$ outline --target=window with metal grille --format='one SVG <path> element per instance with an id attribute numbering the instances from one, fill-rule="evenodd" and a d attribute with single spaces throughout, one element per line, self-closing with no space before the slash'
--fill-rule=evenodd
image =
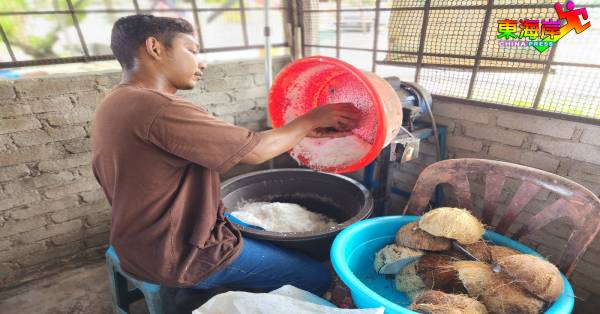
<path id="1" fill-rule="evenodd" d="M 264 0 L 1 0 L 0 5 L 0 69 L 38 65 L 105 60 L 114 60 L 110 47 L 110 35 L 113 23 L 120 17 L 138 13 L 184 18 L 194 25 L 203 54 L 218 55 L 217 59 L 226 59 L 255 56 L 259 57 L 263 48 Z M 284 30 L 289 13 L 285 0 L 270 0 L 271 46 L 281 49 L 282 53 L 287 53 L 284 47 L 288 46 Z"/>
<path id="2" fill-rule="evenodd" d="M 305 55 L 322 55 L 340 58 L 362 69 L 375 72 L 383 76 L 394 75 L 404 80 L 418 82 L 434 94 L 481 104 L 502 105 L 591 120 L 600 119 L 600 19 L 600 2 L 596 0 L 575 0 L 576 8 L 585 7 L 591 27 L 579 33 L 574 30 L 559 40 L 556 44 L 541 53 L 533 47 L 502 47 L 499 28 L 502 20 L 516 20 L 518 37 L 521 20 L 537 20 L 541 27 L 551 19 L 559 21 L 554 5 L 555 0 L 312 0 L 298 2 L 303 38 L 302 42 Z"/>

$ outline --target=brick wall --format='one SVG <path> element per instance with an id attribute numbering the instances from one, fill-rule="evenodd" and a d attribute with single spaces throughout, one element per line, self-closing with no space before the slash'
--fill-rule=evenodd
<path id="1" fill-rule="evenodd" d="M 435 100 L 433 109 L 437 122 L 448 127 L 447 150 L 447 158 L 480 158 L 506 161 L 525 165 L 551 172 L 568 178 L 585 186 L 598 195 L 600 194 L 600 126 L 542 117 L 533 115 L 479 107 L 443 100 Z M 576 271 L 571 281 L 579 298 L 586 299 L 600 296 L 600 239 L 597 237 L 577 266 Z M 563 248 L 571 230 L 566 220 L 558 220 L 533 235 L 527 243 L 555 262 Z M 394 185 L 405 191 L 410 191 L 422 169 L 434 161 L 435 147 L 432 141 L 422 143 L 419 161 L 406 163 L 395 168 L 393 173 Z M 557 198 L 550 193 L 539 193 L 517 219 L 517 227 L 550 202 Z M 481 209 L 484 187 L 482 178 L 470 178 L 476 206 Z M 499 211 L 503 211 L 518 187 L 517 182 L 508 182 L 500 198 Z M 404 200 L 396 198 L 395 210 L 403 207 Z"/>
<path id="2" fill-rule="evenodd" d="M 101 257 L 108 240 L 110 217 L 109 207 L 99 186 L 94 179 L 90 165 L 90 123 L 96 106 L 104 95 L 120 80 L 120 73 L 108 73 L 76 75 L 12 81 L 0 81 L 0 288 L 12 286 L 67 267 L 75 267 L 92 259 Z M 264 80 L 264 64 L 262 59 L 209 65 L 204 78 L 193 91 L 180 92 L 182 96 L 204 107 L 222 119 L 255 130 L 264 129 L 266 125 L 266 92 Z M 275 74 L 288 62 L 289 58 L 275 58 L 274 63 Z M 238 167 L 224 177 L 252 169 L 248 167 Z"/>

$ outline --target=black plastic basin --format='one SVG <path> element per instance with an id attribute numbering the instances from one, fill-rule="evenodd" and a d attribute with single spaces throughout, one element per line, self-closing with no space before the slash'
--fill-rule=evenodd
<path id="1" fill-rule="evenodd" d="M 328 259 L 332 241 L 339 232 L 351 224 L 369 217 L 373 208 L 373 201 L 367 189 L 358 182 L 352 179 L 341 175 L 317 172 L 307 169 L 274 169 L 249 173 L 232 178 L 223 183 L 221 189 L 223 202 L 227 210 L 234 210 L 241 204 L 248 202 L 277 202 L 296 203 L 314 212 L 320 213 L 337 220 L 339 224 L 334 228 L 320 231 L 306 232 L 271 232 L 240 227 L 241 232 L 247 237 L 269 241 L 277 245 L 303 252 L 322 261 Z"/>

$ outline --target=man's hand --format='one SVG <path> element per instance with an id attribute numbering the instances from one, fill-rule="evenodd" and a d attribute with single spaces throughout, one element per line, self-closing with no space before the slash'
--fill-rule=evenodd
<path id="1" fill-rule="evenodd" d="M 310 120 L 314 127 L 308 136 L 315 137 L 338 137 L 348 135 L 350 130 L 354 129 L 358 125 L 361 115 L 360 111 L 351 104 L 349 103 L 334 103 L 320 106 L 313 109 L 304 116 L 303 118 Z"/>
<path id="2" fill-rule="evenodd" d="M 260 142 L 253 150 L 243 157 L 241 161 L 248 164 L 258 164 L 275 157 L 289 150 L 301 141 L 305 136 L 310 135 L 317 137 L 337 137 L 349 135 L 349 131 L 357 126 L 361 115 L 360 111 L 351 104 L 347 103 L 334 103 L 320 106 L 301 116 L 280 128 L 264 131 L 260 133 Z"/>

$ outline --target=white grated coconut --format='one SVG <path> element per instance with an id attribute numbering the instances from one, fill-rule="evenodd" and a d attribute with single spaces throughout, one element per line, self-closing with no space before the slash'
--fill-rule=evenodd
<path id="1" fill-rule="evenodd" d="M 297 145 L 293 148 L 290 154 L 296 161 L 299 161 L 299 157 L 305 158 L 308 162 L 307 166 L 317 170 L 326 167 L 341 167 L 358 161 L 368 153 L 372 145 L 364 141 L 360 137 L 353 135 L 337 138 L 305 138 Z"/>
<path id="2" fill-rule="evenodd" d="M 235 211 L 231 212 L 232 215 L 246 223 L 252 225 L 259 226 L 268 231 L 281 232 L 306 232 L 320 230 L 330 229 L 336 226 L 337 222 L 330 218 L 324 215 L 312 212 L 297 204 L 276 202 L 272 203 L 264 202 L 245 203 Z"/>

